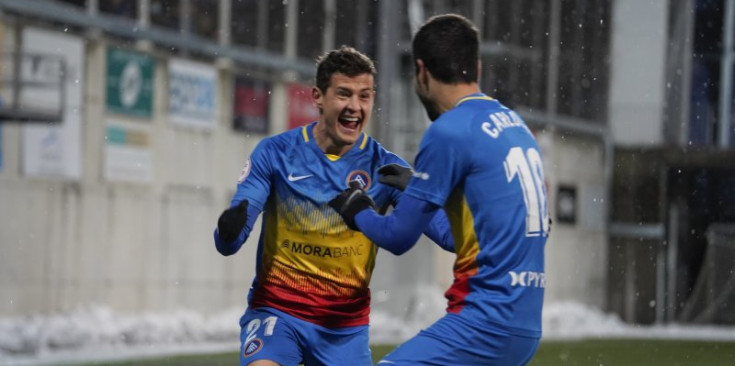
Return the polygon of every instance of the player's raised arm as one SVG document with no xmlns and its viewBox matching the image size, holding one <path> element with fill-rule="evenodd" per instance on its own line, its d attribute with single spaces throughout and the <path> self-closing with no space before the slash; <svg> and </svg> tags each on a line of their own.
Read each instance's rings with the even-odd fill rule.
<svg viewBox="0 0 735 366">
<path fill-rule="evenodd" d="M 250 206 L 247 200 L 243 200 L 236 205 L 222 212 L 218 220 L 217 227 L 214 232 L 214 236 L 215 246 L 219 253 L 226 256 L 236 253 L 247 239 L 260 212 L 257 208 Z"/>
<path fill-rule="evenodd" d="M 447 251 L 454 252 L 454 241 L 449 222 L 443 209 L 439 209 L 432 219 L 430 223 L 423 232 L 428 237 L 438 245 Z M 409 167 L 394 163 L 382 166 L 378 171 L 379 175 L 379 182 L 395 188 L 400 191 L 395 201 L 400 201 L 401 192 L 405 190 L 413 175 L 413 170 Z"/>
<path fill-rule="evenodd" d="M 352 186 L 331 201 L 330 205 L 340 214 L 351 229 L 361 231 L 372 241 L 380 247 L 387 250 L 396 255 L 401 255 L 414 246 L 420 236 L 429 226 L 433 218 L 440 209 L 439 206 L 404 195 L 391 214 L 387 216 L 379 215 L 375 210 L 374 205 L 366 204 L 373 201 L 361 187 Z"/>
<path fill-rule="evenodd" d="M 438 209 L 426 230 L 424 230 L 424 234 L 446 251 L 454 253 L 455 251 L 454 238 L 451 231 L 451 227 L 445 212 L 444 209 Z"/>
<path fill-rule="evenodd" d="M 262 211 L 266 200 L 270 192 L 270 185 L 272 170 L 270 162 L 270 142 L 267 138 L 259 143 L 245 163 L 239 179 L 237 189 L 231 201 L 230 207 L 222 212 L 219 218 L 213 234 L 217 251 L 223 255 L 228 256 L 237 252 L 249 236 L 257 218 Z"/>
</svg>

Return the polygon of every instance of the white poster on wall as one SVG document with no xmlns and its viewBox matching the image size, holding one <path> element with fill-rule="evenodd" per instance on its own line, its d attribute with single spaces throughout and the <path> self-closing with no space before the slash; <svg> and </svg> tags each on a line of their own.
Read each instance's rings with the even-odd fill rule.
<svg viewBox="0 0 735 366">
<path fill-rule="evenodd" d="M 104 176 L 107 181 L 140 182 L 152 182 L 153 175 L 152 142 L 150 126 L 134 123 L 112 120 L 108 122 L 105 130 L 104 159 Z"/>
<path fill-rule="evenodd" d="M 217 73 L 215 68 L 206 64 L 177 59 L 171 59 L 169 63 L 169 96 L 168 105 L 169 117 L 172 123 L 176 124 L 208 129 L 213 129 L 215 125 L 215 118 L 217 95 Z"/>
<path fill-rule="evenodd" d="M 65 71 L 64 108 L 61 124 L 26 124 L 23 128 L 23 171 L 26 176 L 55 177 L 70 179 L 79 179 L 81 175 L 81 105 L 84 80 L 84 41 L 80 38 L 62 33 L 32 28 L 25 28 L 22 35 L 22 50 L 26 53 L 38 53 L 58 55 L 64 58 L 66 67 Z M 59 93 L 51 90 L 39 90 L 35 88 L 24 88 L 20 96 L 21 104 L 26 105 L 48 104 L 59 103 Z M 21 66 L 22 80 L 41 80 L 45 77 L 43 73 L 50 71 L 40 58 L 26 58 Z"/>
</svg>

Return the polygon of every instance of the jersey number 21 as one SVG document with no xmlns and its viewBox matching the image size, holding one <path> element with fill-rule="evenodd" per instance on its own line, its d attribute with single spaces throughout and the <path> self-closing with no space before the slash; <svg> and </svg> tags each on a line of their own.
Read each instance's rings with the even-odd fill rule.
<svg viewBox="0 0 735 366">
<path fill-rule="evenodd" d="M 549 229 L 549 215 L 544 183 L 542 162 L 539 152 L 534 148 L 527 149 L 525 153 L 521 147 L 513 147 L 509 151 L 504 162 L 507 180 L 510 184 L 516 176 L 518 176 L 526 207 L 526 235 L 531 237 L 548 235 Z"/>
</svg>

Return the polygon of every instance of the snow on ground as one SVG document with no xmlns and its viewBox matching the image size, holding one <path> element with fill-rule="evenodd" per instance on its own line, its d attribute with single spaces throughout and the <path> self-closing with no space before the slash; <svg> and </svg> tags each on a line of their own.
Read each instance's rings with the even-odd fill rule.
<svg viewBox="0 0 735 366">
<path fill-rule="evenodd" d="M 51 316 L 31 316 L 20 318 L 0 318 L 0 365 L 27 365 L 74 364 L 85 362 L 119 360 L 169 355 L 236 351 L 239 347 L 239 328 L 237 322 L 243 310 L 238 307 L 213 315 L 207 315 L 185 310 L 164 313 L 120 314 L 103 305 L 89 305 Z M 546 304 L 543 315 L 544 340 L 595 338 L 641 338 L 715 340 L 735 341 L 735 330 L 731 327 L 712 327 L 674 325 L 658 326 L 635 326 L 624 323 L 617 316 L 604 313 L 592 307 L 577 303 Z M 371 315 L 371 342 L 378 344 L 395 344 L 407 339 L 443 315 L 445 302 L 440 290 L 418 286 L 403 317 L 375 309 Z"/>
<path fill-rule="evenodd" d="M 237 350 L 240 332 L 236 323 L 242 313 L 241 309 L 231 309 L 212 316 L 205 316 L 194 311 L 180 310 L 163 314 L 149 313 L 130 315 L 117 314 L 105 306 L 95 305 L 80 307 L 67 312 L 51 316 L 32 316 L 20 318 L 0 318 L 0 365 L 42 365 L 66 360 L 70 363 L 77 363 L 81 360 L 102 360 L 125 359 L 138 355 L 173 354 L 191 351 L 209 352 L 219 349 L 226 351 Z"/>
</svg>

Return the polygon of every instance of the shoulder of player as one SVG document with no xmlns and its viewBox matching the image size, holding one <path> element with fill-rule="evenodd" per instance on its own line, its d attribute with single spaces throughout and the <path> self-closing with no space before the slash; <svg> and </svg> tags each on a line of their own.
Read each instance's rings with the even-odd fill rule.
<svg viewBox="0 0 735 366">
<path fill-rule="evenodd" d="M 303 136 L 301 128 L 298 128 L 290 130 L 275 135 L 269 136 L 261 140 L 259 144 L 263 148 L 270 149 L 274 149 L 277 151 L 283 151 L 285 148 L 294 146 L 300 143 L 300 141 L 303 141 Z"/>
<path fill-rule="evenodd" d="M 448 138 L 464 139 L 475 134 L 474 127 L 488 120 L 490 115 L 497 112 L 510 111 L 510 109 L 506 107 L 496 100 L 493 100 L 489 105 L 486 101 L 480 109 L 474 104 L 468 103 L 464 103 L 446 112 L 430 125 L 429 130 L 433 133 Z"/>
<path fill-rule="evenodd" d="M 395 163 L 408 166 L 408 163 L 402 158 L 396 154 L 391 151 L 387 149 L 378 141 L 369 135 L 365 134 L 366 142 L 365 149 L 370 152 L 373 156 L 374 160 L 378 161 L 380 165 Z"/>
<path fill-rule="evenodd" d="M 456 140 L 466 139 L 471 132 L 469 127 L 472 116 L 463 108 L 456 107 L 444 113 L 437 119 L 430 124 L 426 132 L 426 135 L 433 138 Z"/>
<path fill-rule="evenodd" d="M 381 143 L 371 136 L 364 132 L 361 137 L 357 140 L 356 144 L 358 144 L 362 150 L 370 153 L 374 155 L 380 155 L 388 151 Z"/>
</svg>

